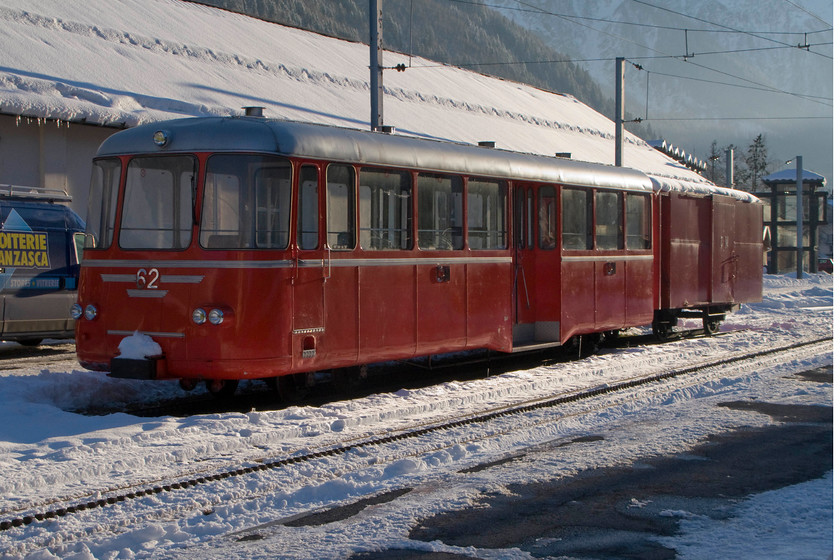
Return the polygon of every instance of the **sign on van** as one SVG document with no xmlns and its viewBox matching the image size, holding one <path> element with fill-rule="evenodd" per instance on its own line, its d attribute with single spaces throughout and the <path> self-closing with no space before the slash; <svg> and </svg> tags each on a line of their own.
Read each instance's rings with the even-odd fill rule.
<svg viewBox="0 0 840 560">
<path fill-rule="evenodd" d="M 50 268 L 47 232 L 28 232 L 0 231 L 0 267 L 31 268 Z"/>
</svg>

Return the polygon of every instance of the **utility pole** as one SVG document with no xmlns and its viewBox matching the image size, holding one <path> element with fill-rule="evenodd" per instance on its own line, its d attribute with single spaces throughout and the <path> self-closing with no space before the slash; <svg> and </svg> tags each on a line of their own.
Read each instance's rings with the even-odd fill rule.
<svg viewBox="0 0 840 560">
<path fill-rule="evenodd" d="M 382 59 L 382 0 L 370 0 L 370 77 L 371 99 L 371 131 L 381 131 L 383 124 L 383 82 Z"/>
<path fill-rule="evenodd" d="M 623 164 L 624 117 L 625 108 L 624 91 L 624 77 L 625 59 L 622 57 L 616 57 L 616 86 L 615 129 L 615 166 L 620 168 Z"/>
<path fill-rule="evenodd" d="M 726 150 L 726 187 L 731 189 L 734 188 L 734 150 L 730 148 Z"/>
<path fill-rule="evenodd" d="M 796 156 L 796 196 L 797 212 L 796 216 L 797 222 L 797 259 L 796 263 L 797 279 L 803 279 L 803 156 Z"/>
</svg>

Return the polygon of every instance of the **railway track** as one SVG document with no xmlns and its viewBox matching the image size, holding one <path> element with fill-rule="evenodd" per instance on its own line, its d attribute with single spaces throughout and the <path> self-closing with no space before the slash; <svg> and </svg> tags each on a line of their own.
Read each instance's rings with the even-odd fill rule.
<svg viewBox="0 0 840 560">
<path fill-rule="evenodd" d="M 80 414 L 97 416 L 118 413 L 125 413 L 140 417 L 173 416 L 177 417 L 228 412 L 266 411 L 293 404 L 298 405 L 320 406 L 338 398 L 359 397 L 379 392 L 387 392 L 404 388 L 417 388 L 444 381 L 478 379 L 515 368 L 526 368 L 538 365 L 549 365 L 577 359 L 574 355 L 560 353 L 555 349 L 509 354 L 475 351 L 467 358 L 443 358 L 432 365 L 419 359 L 407 362 L 383 364 L 371 366 L 366 383 L 349 391 L 345 388 L 336 388 L 328 382 L 321 383 L 300 395 L 278 395 L 267 385 L 253 387 L 230 398 L 219 399 L 207 394 L 185 394 L 179 398 L 150 405 L 107 407 L 73 411 Z M 651 334 L 632 334 L 606 340 L 602 343 L 601 348 L 634 348 L 697 338 L 723 337 L 742 332 L 738 329 L 707 334 L 701 328 L 675 331 L 669 339 L 663 340 Z"/>
<path fill-rule="evenodd" d="M 423 454 L 482 438 L 496 437 L 508 431 L 530 429 L 570 415 L 584 414 L 633 399 L 637 389 L 673 391 L 673 387 L 657 387 L 662 381 L 681 380 L 690 385 L 698 382 L 692 375 L 759 362 L 770 364 L 815 352 L 824 346 L 830 351 L 831 338 L 820 338 L 777 348 L 741 354 L 727 359 L 637 376 L 627 376 L 607 384 L 580 388 L 565 393 L 495 407 L 469 414 L 452 415 L 432 423 L 424 423 L 396 431 L 383 431 L 363 437 L 349 437 L 309 450 L 278 457 L 266 453 L 223 467 L 205 471 L 195 471 L 163 480 L 140 482 L 134 485 L 81 492 L 71 497 L 33 504 L 22 510 L 2 512 L 0 532 L 35 526 L 87 512 L 94 514 L 99 510 L 105 520 L 109 508 L 132 508 L 133 514 L 113 523 L 102 520 L 98 526 L 118 533 L 128 528 L 134 519 L 177 517 L 187 511 L 210 511 L 219 504 L 216 496 L 195 497 L 205 486 L 232 483 L 269 472 L 279 473 L 337 458 L 341 459 L 339 469 L 329 469 L 329 476 L 337 477 L 353 469 L 368 468 L 371 464 L 369 457 L 374 456 L 378 462 L 393 462 L 409 456 Z M 225 499 L 252 500 L 276 491 L 285 483 L 281 480 L 251 485 L 240 483 L 235 491 L 225 492 Z M 159 501 L 170 494 L 163 509 L 157 504 L 143 504 L 143 498 L 157 495 Z M 600 396 L 622 394 L 629 389 L 635 392 L 610 403 L 600 401 Z M 486 426 L 478 435 L 473 431 L 460 436 L 458 430 L 476 425 Z M 33 535 L 32 547 L 43 546 L 51 536 Z M 25 541 L 18 543 L 23 554 L 29 546 Z M 579 403 L 591 403 L 582 409 L 570 410 Z M 293 471 L 279 478 L 295 479 Z M 423 444 L 402 446 L 409 441 L 419 441 Z M 527 421 L 507 422 L 528 416 Z M 78 536 L 90 535 L 82 530 Z"/>
<path fill-rule="evenodd" d="M 75 345 L 72 343 L 63 343 L 50 345 L 33 347 L 23 346 L 11 346 L 0 351 L 0 371 L 17 369 L 23 366 L 31 364 L 52 363 L 67 360 L 75 360 Z"/>
</svg>

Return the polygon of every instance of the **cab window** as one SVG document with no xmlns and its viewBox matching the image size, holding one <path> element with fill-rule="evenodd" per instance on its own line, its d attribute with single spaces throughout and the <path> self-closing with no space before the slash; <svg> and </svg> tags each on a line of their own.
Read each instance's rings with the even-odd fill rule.
<svg viewBox="0 0 840 560">
<path fill-rule="evenodd" d="M 114 237 L 116 212 L 121 170 L 121 161 L 115 158 L 95 160 L 92 171 L 85 230 L 85 249 L 106 249 L 110 247 Z"/>
</svg>

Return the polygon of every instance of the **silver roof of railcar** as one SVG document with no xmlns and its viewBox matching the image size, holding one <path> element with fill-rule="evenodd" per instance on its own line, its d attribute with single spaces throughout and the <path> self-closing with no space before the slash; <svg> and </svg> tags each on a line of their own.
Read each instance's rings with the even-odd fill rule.
<svg viewBox="0 0 840 560">
<path fill-rule="evenodd" d="M 191 152 L 258 152 L 362 164 L 434 171 L 572 185 L 609 187 L 643 191 L 652 191 L 652 181 L 642 172 L 630 169 L 447 142 L 306 123 L 251 117 L 208 117 L 184 119 L 147 124 L 120 132 L 105 140 L 98 151 L 98 156 Z M 153 134 L 159 130 L 166 131 L 170 139 L 163 148 L 153 144 Z"/>
</svg>

